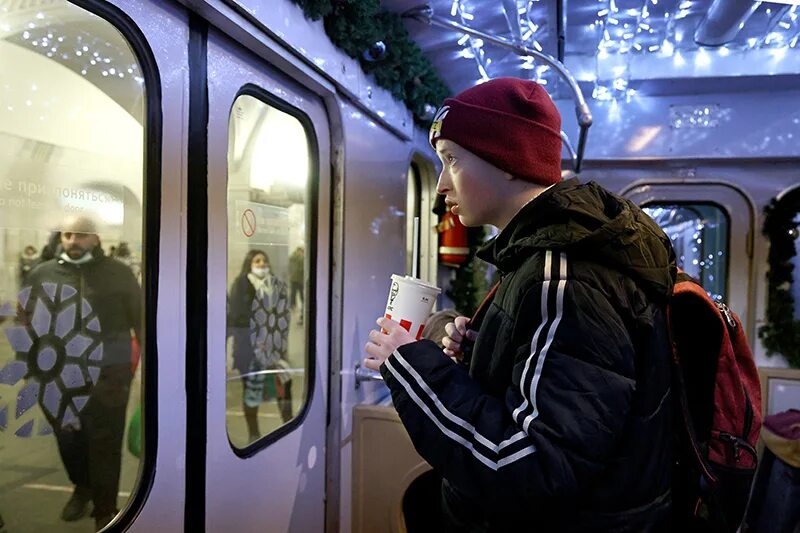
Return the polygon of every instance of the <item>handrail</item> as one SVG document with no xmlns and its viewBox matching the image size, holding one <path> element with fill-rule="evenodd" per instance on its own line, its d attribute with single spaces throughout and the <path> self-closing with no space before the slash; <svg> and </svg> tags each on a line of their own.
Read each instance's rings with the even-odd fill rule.
<svg viewBox="0 0 800 533">
<path fill-rule="evenodd" d="M 304 368 L 287 368 L 285 369 L 272 369 L 249 372 L 232 376 L 226 378 L 226 381 L 235 381 L 244 378 L 262 375 L 298 374 L 304 374 L 307 370 Z"/>
<path fill-rule="evenodd" d="M 561 129 L 560 134 L 563 143 L 569 153 L 573 163 L 573 167 L 577 165 L 577 155 L 575 151 L 567 134 Z"/>
<path fill-rule="evenodd" d="M 377 381 L 384 382 L 382 375 L 380 373 L 361 366 L 360 363 L 356 363 L 354 370 L 355 380 L 355 389 L 359 389 L 361 382 L 366 381 Z"/>
<path fill-rule="evenodd" d="M 473 37 L 477 37 L 484 40 L 509 49 L 521 56 L 532 56 L 552 67 L 565 81 L 570 88 L 576 105 L 575 109 L 577 121 L 580 129 L 577 149 L 573 160 L 575 173 L 580 173 L 589 128 L 593 120 L 591 112 L 581 90 L 573 76 L 561 62 L 549 55 L 527 47 L 464 25 L 456 21 L 435 15 L 432 7 L 427 3 L 408 10 L 402 14 L 403 17 L 410 18 L 435 26 L 450 29 L 455 29 Z"/>
</svg>

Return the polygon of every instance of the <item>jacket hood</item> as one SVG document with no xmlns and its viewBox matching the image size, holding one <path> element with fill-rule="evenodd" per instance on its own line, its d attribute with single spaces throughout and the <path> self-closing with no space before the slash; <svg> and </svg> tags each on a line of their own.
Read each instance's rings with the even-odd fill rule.
<svg viewBox="0 0 800 533">
<path fill-rule="evenodd" d="M 511 271 L 537 249 L 559 249 L 620 271 L 631 277 L 648 293 L 664 302 L 671 295 L 677 269 L 673 250 L 668 238 L 657 224 L 635 204 L 604 189 L 594 182 L 582 185 L 574 178 L 559 183 L 544 192 L 521 209 L 499 235 L 485 244 L 478 252 L 479 257 L 495 265 L 502 271 Z"/>
</svg>

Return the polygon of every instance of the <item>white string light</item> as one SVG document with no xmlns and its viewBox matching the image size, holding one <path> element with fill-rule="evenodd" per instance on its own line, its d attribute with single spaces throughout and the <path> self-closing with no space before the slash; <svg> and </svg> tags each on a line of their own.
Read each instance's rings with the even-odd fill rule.
<svg viewBox="0 0 800 533">
<path fill-rule="evenodd" d="M 641 58 L 653 55 L 662 58 L 672 58 L 672 67 L 684 77 L 687 60 L 710 76 L 720 76 L 714 69 L 715 62 L 743 53 L 749 49 L 758 48 L 770 49 L 770 63 L 782 61 L 788 48 L 796 48 L 800 39 L 800 14 L 797 6 L 783 9 L 761 8 L 759 21 L 771 16 L 768 32 L 760 38 L 739 39 L 738 44 L 709 49 L 696 45 L 687 27 L 687 17 L 693 21 L 703 15 L 705 3 L 694 0 L 679 0 L 673 3 L 656 0 L 641 0 L 638 6 L 626 0 L 621 10 L 616 0 L 598 0 L 594 6 L 596 16 L 586 24 L 585 31 L 597 36 L 594 73 L 582 67 L 581 80 L 592 80 L 594 84 L 592 97 L 602 100 L 629 100 L 637 94 L 631 85 L 640 66 Z M 516 13 L 511 12 L 512 19 L 508 23 L 513 38 L 524 46 L 541 51 L 545 51 L 537 39 L 541 30 L 534 17 L 536 0 L 517 0 Z M 456 56 L 475 61 L 479 82 L 493 77 L 491 60 L 485 53 L 482 40 L 459 33 L 457 40 L 460 50 Z M 465 0 L 452 0 L 451 15 L 467 26 L 481 14 L 470 11 Z M 533 57 L 521 57 L 518 68 L 532 72 L 536 81 L 546 83 L 547 70 L 541 70 Z M 542 27 L 549 29 L 553 21 L 540 21 Z M 519 26 L 515 27 L 513 15 L 518 17 Z"/>
</svg>

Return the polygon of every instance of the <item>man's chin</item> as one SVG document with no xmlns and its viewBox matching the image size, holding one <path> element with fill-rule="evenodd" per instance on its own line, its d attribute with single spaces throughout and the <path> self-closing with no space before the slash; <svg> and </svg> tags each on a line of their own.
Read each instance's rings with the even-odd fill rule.
<svg viewBox="0 0 800 533">
<path fill-rule="evenodd" d="M 466 216 L 462 214 L 458 215 L 459 220 L 463 226 L 468 227 L 473 227 L 481 225 L 477 223 L 468 216 Z"/>
</svg>

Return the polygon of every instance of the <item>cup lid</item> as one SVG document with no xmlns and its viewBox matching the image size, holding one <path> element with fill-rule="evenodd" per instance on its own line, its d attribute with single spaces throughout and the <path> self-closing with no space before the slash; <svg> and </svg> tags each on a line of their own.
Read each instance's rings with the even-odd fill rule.
<svg viewBox="0 0 800 533">
<path fill-rule="evenodd" d="M 441 293 L 441 289 L 438 287 L 416 278 L 407 275 L 403 276 L 397 274 L 393 274 L 390 278 L 396 281 L 401 281 L 415 284 L 425 288 L 436 292 L 437 294 Z"/>
</svg>

